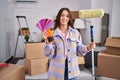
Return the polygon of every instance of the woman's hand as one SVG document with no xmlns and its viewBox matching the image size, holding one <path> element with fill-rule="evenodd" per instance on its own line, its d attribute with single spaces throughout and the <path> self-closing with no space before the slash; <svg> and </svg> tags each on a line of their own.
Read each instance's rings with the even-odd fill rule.
<svg viewBox="0 0 120 80">
<path fill-rule="evenodd" d="M 43 33 L 43 36 L 48 44 L 54 42 L 53 33 L 49 28 L 47 31 L 46 29 Z"/>
<path fill-rule="evenodd" d="M 96 44 L 93 42 L 92 42 L 87 46 L 87 50 L 89 51 L 93 50 L 91 49 L 96 47 Z"/>
</svg>

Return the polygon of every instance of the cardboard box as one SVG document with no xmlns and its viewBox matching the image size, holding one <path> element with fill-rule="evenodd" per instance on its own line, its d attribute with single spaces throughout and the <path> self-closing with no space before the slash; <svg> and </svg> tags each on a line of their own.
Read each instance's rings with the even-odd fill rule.
<svg viewBox="0 0 120 80">
<path fill-rule="evenodd" d="M 25 67 L 26 73 L 32 76 L 35 75 L 43 73 L 48 71 L 48 58 L 46 56 L 45 58 L 35 59 L 27 59 L 23 60 L 25 61 Z"/>
<path fill-rule="evenodd" d="M 0 80 L 25 80 L 25 70 L 24 66 L 18 65 L 9 64 L 9 66 L 5 67 L 0 69 Z"/>
<path fill-rule="evenodd" d="M 85 62 L 84 57 L 80 56 L 78 56 L 78 64 L 85 64 Z"/>
<path fill-rule="evenodd" d="M 106 47 L 106 53 L 114 55 L 119 55 L 120 57 L 120 37 L 110 37 L 112 38 L 107 38 L 105 45 Z"/>
<path fill-rule="evenodd" d="M 45 57 L 44 52 L 44 47 L 45 43 L 36 43 L 32 42 L 34 43 L 30 42 L 32 43 L 25 43 L 25 57 L 28 59 L 35 59 Z"/>
<path fill-rule="evenodd" d="M 98 68 L 97 72 L 98 76 L 101 76 L 113 78 L 120 80 L 120 56 L 107 54 L 105 53 L 99 53 L 98 56 L 98 65 L 97 70 Z"/>
</svg>

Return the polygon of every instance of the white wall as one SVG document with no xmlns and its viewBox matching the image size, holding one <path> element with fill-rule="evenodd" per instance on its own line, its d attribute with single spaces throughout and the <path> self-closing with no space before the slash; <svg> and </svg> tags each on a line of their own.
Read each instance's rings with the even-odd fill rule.
<svg viewBox="0 0 120 80">
<path fill-rule="evenodd" d="M 93 9 L 98 8 L 102 8 L 106 14 L 107 12 L 110 16 L 108 17 L 111 19 L 112 5 L 112 1 L 114 0 L 98 0 L 100 1 L 96 0 L 92 0 L 92 7 Z M 101 35 L 102 27 L 102 23 L 101 22 L 102 18 L 94 18 L 93 17 L 92 22 L 94 26 L 94 30 L 95 42 L 100 43 L 101 41 Z M 110 25 L 109 24 L 109 26 L 110 26 Z"/>
<path fill-rule="evenodd" d="M 120 0 L 113 0 L 112 12 L 111 21 L 112 22 L 110 28 L 110 36 L 119 37 L 120 37 Z"/>
<path fill-rule="evenodd" d="M 109 37 L 113 37 L 112 36 L 116 37 L 120 37 L 120 31 L 119 31 L 120 29 L 119 24 L 120 26 L 120 21 L 119 23 L 120 19 L 120 15 L 119 17 L 120 12 L 120 8 L 119 10 L 120 4 L 120 0 L 99 0 L 101 1 L 96 0 L 92 0 L 92 8 L 103 8 L 106 14 L 107 12 L 109 15 Z M 100 42 L 101 38 L 100 40 L 101 36 L 101 27 L 102 27 L 101 23 L 101 19 L 93 19 L 92 22 L 94 24 L 95 28 L 95 40 L 96 42 Z"/>
<path fill-rule="evenodd" d="M 9 21 L 8 7 L 8 1 L 6 0 L 0 0 L 0 12 L 1 10 L 0 15 L 0 62 L 3 62 L 7 60 L 10 56 L 10 51 L 9 53 L 10 49 L 10 45 L 9 47 L 10 41 L 10 35 L 9 28 L 10 30 L 9 26 L 10 28 Z"/>
<path fill-rule="evenodd" d="M 68 7 L 71 11 L 79 11 L 81 9 L 86 9 L 90 8 L 91 4 L 89 4 L 90 2 L 90 0 L 82 1 L 84 0 L 73 0 L 75 1 L 71 0 L 67 1 L 68 0 L 38 0 L 38 2 L 36 3 L 17 3 L 13 2 L 9 4 L 13 4 L 14 6 L 13 11 L 14 11 L 13 15 L 14 13 L 14 20 L 13 18 L 14 24 L 14 31 L 15 35 L 14 33 L 15 38 L 16 39 L 17 33 L 17 31 L 19 27 L 17 20 L 15 16 L 17 15 L 21 15 L 22 17 L 22 15 L 27 17 L 27 21 L 31 32 L 32 34 L 33 41 L 40 41 L 41 33 L 36 26 L 36 23 L 42 18 L 48 18 L 55 19 L 55 17 L 60 8 L 64 7 Z M 23 49 L 24 51 L 24 46 L 22 41 L 20 37 L 20 39 L 18 45 L 17 56 L 21 56 L 25 55 L 22 53 L 24 53 Z M 22 26 L 25 26 L 25 23 L 22 19 L 21 22 Z M 14 46 L 16 41 L 16 40 L 15 39 L 14 43 Z"/>
<path fill-rule="evenodd" d="M 5 31 L 5 27 L 4 29 L 5 21 L 4 23 L 5 17 L 2 15 L 4 15 L 4 11 L 0 13 L 0 18 L 1 16 L 0 23 L 0 27 L 2 31 L 0 31 L 0 35 L 1 39 L 0 44 L 0 52 L 1 50 L 0 57 L 0 62 L 5 60 L 6 58 L 6 54 L 5 56 L 6 51 L 5 48 L 6 50 L 6 45 L 4 41 L 5 41 L 5 34 L 6 36 Z M 6 2 L 3 0 L 1 0 L 0 3 L 1 7 L 0 8 L 1 11 L 3 9 L 5 5 L 2 5 L 1 2 L 4 3 Z"/>
<path fill-rule="evenodd" d="M 18 15 L 22 15 L 27 17 L 28 24 L 32 33 L 32 37 L 34 41 L 40 41 L 41 36 L 41 32 L 36 28 L 36 23 L 42 18 L 48 18 L 55 19 L 55 17 L 57 13 L 61 7 L 67 7 L 72 11 L 79 11 L 81 9 L 90 9 L 103 8 L 105 12 L 110 14 L 110 36 L 119 36 L 118 29 L 119 31 L 118 27 L 120 23 L 117 21 L 120 21 L 120 18 L 119 18 L 117 13 L 116 12 L 120 13 L 120 10 L 118 10 L 119 6 L 118 5 L 120 2 L 119 0 L 38 0 L 38 2 L 36 3 L 17 3 L 13 1 L 15 0 L 7 0 L 9 1 L 9 5 L 10 9 L 9 14 L 11 16 L 10 19 L 11 26 L 13 29 L 13 33 L 11 33 L 12 39 L 10 46 L 12 46 L 11 52 L 13 56 L 15 46 L 16 38 L 19 27 L 17 20 L 15 16 Z M 96 19 L 91 19 L 92 23 L 95 27 L 94 30 L 95 42 L 99 43 L 101 40 L 101 18 L 94 18 Z M 89 30 L 90 23 L 86 23 L 86 25 L 87 25 L 85 30 L 81 30 L 81 33 L 83 38 L 83 42 L 84 44 L 88 44 L 90 41 L 90 33 L 89 35 L 90 28 Z M 17 56 L 23 56 L 24 50 L 24 45 L 22 43 L 21 37 L 19 43 L 19 44 L 17 52 Z M 22 19 L 22 26 L 25 26 L 25 23 Z M 116 31 L 117 29 L 117 33 L 115 33 Z M 115 10 L 112 10 L 113 9 Z M 116 15 L 118 16 L 115 16 Z M 113 27 L 114 26 L 116 27 Z"/>
<path fill-rule="evenodd" d="M 92 19 L 88 19 L 93 23 L 87 23 L 86 22 L 87 26 L 85 30 L 81 30 L 81 33 L 83 38 L 83 42 L 84 44 L 88 44 L 90 41 L 90 25 L 93 25 L 94 27 L 94 40 L 96 43 L 100 43 L 101 41 L 101 34 L 102 26 L 101 19 L 103 18 L 90 18 Z M 110 18 L 109 26 L 111 26 L 112 21 L 111 20 L 112 14 L 112 10 L 113 0 L 90 0 L 92 1 L 88 4 L 91 4 L 90 9 L 95 9 L 102 8 L 103 9 L 105 13 L 109 13 L 110 14 L 109 18 Z"/>
</svg>

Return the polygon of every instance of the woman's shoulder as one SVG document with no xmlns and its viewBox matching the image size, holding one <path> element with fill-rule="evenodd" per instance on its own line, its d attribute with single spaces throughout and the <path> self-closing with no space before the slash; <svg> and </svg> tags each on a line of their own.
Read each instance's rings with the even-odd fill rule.
<svg viewBox="0 0 120 80">
<path fill-rule="evenodd" d="M 70 28 L 70 31 L 74 32 L 78 34 L 79 34 L 78 30 L 74 28 Z"/>
<path fill-rule="evenodd" d="M 77 39 L 81 37 L 79 36 L 81 36 L 79 31 L 77 29 L 71 28 L 70 31 L 70 33 L 74 35 L 74 37 L 78 38 Z"/>
</svg>

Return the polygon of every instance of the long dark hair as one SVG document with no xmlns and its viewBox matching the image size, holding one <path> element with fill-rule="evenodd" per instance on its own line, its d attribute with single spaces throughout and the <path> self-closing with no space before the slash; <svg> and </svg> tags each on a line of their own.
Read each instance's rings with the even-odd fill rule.
<svg viewBox="0 0 120 80">
<path fill-rule="evenodd" d="M 54 28 L 55 29 L 58 27 L 60 27 L 60 17 L 63 11 L 66 10 L 68 12 L 69 18 L 68 26 L 72 26 L 70 27 L 74 28 L 73 25 L 73 21 L 71 13 L 69 9 L 67 8 L 61 8 L 58 13 L 56 17 Z"/>
</svg>

